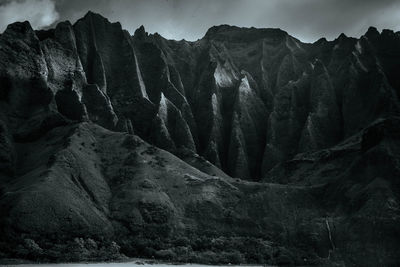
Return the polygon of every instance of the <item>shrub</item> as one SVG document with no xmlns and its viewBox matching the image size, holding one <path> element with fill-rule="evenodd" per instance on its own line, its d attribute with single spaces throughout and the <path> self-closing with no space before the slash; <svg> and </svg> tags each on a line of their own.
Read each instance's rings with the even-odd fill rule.
<svg viewBox="0 0 400 267">
<path fill-rule="evenodd" d="M 202 263 L 205 264 L 218 264 L 220 261 L 219 255 L 217 253 L 210 251 L 206 251 L 198 253 L 198 258 L 197 256 L 196 262 Z"/>
<path fill-rule="evenodd" d="M 172 241 L 173 245 L 177 247 L 184 247 L 189 245 L 190 243 L 189 239 L 186 237 L 178 237 Z"/>
<path fill-rule="evenodd" d="M 160 259 L 167 260 L 172 260 L 176 258 L 176 253 L 170 249 L 165 249 L 167 250 L 160 250 L 155 252 L 155 257 Z"/>
<path fill-rule="evenodd" d="M 193 252 L 191 247 L 189 246 L 178 246 L 173 249 L 175 253 L 178 256 L 174 259 L 181 262 L 188 262 Z"/>
<path fill-rule="evenodd" d="M 43 249 L 39 247 L 39 246 L 34 240 L 30 239 L 24 239 L 22 244 L 18 245 L 17 248 L 16 252 L 17 256 L 22 257 L 20 258 L 32 259 L 34 260 L 41 256 L 43 253 Z"/>
<path fill-rule="evenodd" d="M 31 239 L 24 239 L 24 244 L 25 248 L 26 248 L 33 253 L 38 254 L 44 253 L 43 252 L 43 251 L 35 241 Z"/>
<path fill-rule="evenodd" d="M 294 256 L 289 250 L 283 247 L 279 247 L 276 254 L 275 255 L 274 259 L 274 263 L 278 265 L 293 265 L 295 261 Z"/>
<path fill-rule="evenodd" d="M 122 147 L 128 149 L 135 149 L 139 146 L 140 146 L 142 142 L 137 138 L 136 137 L 131 135 L 127 135 L 124 140 L 121 144 Z"/>
<path fill-rule="evenodd" d="M 85 243 L 86 248 L 90 250 L 96 250 L 98 249 L 98 245 L 97 245 L 96 241 L 95 241 L 92 239 L 88 238 Z"/>
<path fill-rule="evenodd" d="M 220 254 L 220 256 L 219 263 L 228 264 L 238 264 L 245 263 L 245 257 L 238 251 L 229 251 L 225 252 L 225 251 Z"/>
<path fill-rule="evenodd" d="M 88 260 L 90 255 L 90 251 L 85 247 L 85 240 L 82 238 L 76 238 L 68 245 L 67 250 L 67 252 L 70 252 L 67 255 L 67 259 L 74 261 L 81 261 Z"/>
<path fill-rule="evenodd" d="M 211 246 L 210 240 L 211 242 L 210 238 L 203 236 L 199 236 L 201 237 L 197 237 L 193 240 L 192 245 L 193 250 L 198 251 L 200 251 L 210 249 L 210 244 Z"/>
<path fill-rule="evenodd" d="M 126 166 L 136 166 L 134 165 L 138 162 L 139 154 L 135 151 L 134 151 L 130 153 L 125 159 L 123 164 Z"/>
<path fill-rule="evenodd" d="M 150 258 L 155 256 L 156 252 L 156 250 L 154 248 L 150 247 L 146 247 L 145 249 L 144 247 L 143 254 L 143 255 Z"/>
<path fill-rule="evenodd" d="M 99 255 L 97 258 L 107 259 L 107 260 L 120 258 L 121 257 L 120 250 L 120 246 L 115 242 L 113 241 L 108 244 L 104 245 L 98 252 L 98 256 Z"/>
<path fill-rule="evenodd" d="M 101 244 L 101 247 L 97 242 L 92 239 L 75 238 L 72 242 L 67 243 L 67 245 L 56 245 L 55 248 L 48 251 L 47 254 L 48 257 L 58 260 L 69 261 L 76 261 L 101 260 L 107 260 L 116 259 L 121 257 L 120 248 L 118 244 L 114 241 Z"/>
</svg>

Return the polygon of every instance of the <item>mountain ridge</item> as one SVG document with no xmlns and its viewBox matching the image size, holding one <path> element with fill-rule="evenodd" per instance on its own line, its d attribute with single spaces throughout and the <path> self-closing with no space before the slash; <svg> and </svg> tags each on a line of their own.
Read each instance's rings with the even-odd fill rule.
<svg viewBox="0 0 400 267">
<path fill-rule="evenodd" d="M 0 166 L 1 256 L 58 260 L 100 259 L 103 247 L 118 254 L 117 245 L 127 256 L 147 256 L 185 261 L 244 262 L 305 265 L 305 259 L 320 264 L 343 262 L 372 267 L 382 261 L 389 265 L 397 263 L 399 203 L 399 137 L 400 55 L 400 36 L 392 31 L 377 32 L 373 27 L 360 39 L 340 35 L 337 39 L 306 44 L 278 29 L 259 29 L 217 26 L 205 37 L 195 42 L 168 40 L 157 34 L 148 34 L 142 26 L 132 36 L 118 23 L 111 23 L 100 15 L 90 12 L 74 24 L 62 22 L 50 30 L 34 31 L 28 22 L 10 24 L 0 38 Z"/>
</svg>

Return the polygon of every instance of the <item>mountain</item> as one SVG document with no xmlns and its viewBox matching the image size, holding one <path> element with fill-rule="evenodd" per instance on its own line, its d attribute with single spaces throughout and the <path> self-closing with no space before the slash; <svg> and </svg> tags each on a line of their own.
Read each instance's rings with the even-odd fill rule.
<svg viewBox="0 0 400 267">
<path fill-rule="evenodd" d="M 89 12 L 74 24 L 62 21 L 54 29 L 34 31 L 28 21 L 10 24 L 0 38 L 0 256 L 50 260 L 74 260 L 109 259 L 120 255 L 154 257 L 171 260 L 213 263 L 324 264 L 344 263 L 358 266 L 399 265 L 400 215 L 400 145 L 400 34 L 389 30 L 378 31 L 372 27 L 359 40 L 342 35 L 332 41 L 321 39 L 311 44 L 303 43 L 280 29 L 256 29 L 221 25 L 210 28 L 202 39 L 195 42 L 168 40 L 157 34 L 148 34 L 142 25 L 132 36 L 117 23 L 112 23 L 98 14 Z"/>
</svg>

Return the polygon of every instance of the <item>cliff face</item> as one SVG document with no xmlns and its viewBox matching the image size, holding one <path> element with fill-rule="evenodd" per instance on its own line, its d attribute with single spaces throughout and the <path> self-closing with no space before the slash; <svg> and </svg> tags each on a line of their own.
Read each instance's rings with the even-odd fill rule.
<svg viewBox="0 0 400 267">
<path fill-rule="evenodd" d="M 115 239 L 128 255 L 160 256 L 169 247 L 179 247 L 172 237 L 190 238 L 183 246 L 198 254 L 215 245 L 215 237 L 253 236 L 262 257 L 258 259 L 244 247 L 240 250 L 246 261 L 303 264 L 304 259 L 321 260 L 332 254 L 333 259 L 365 265 L 384 261 L 388 264 L 398 263 L 399 233 L 399 155 L 400 34 L 385 30 L 381 33 L 372 27 L 359 40 L 342 35 L 330 42 L 322 39 L 312 44 L 305 44 L 278 29 L 239 28 L 225 25 L 212 27 L 203 38 L 195 42 L 166 40 L 158 34 L 148 35 L 141 26 L 132 37 L 117 23 L 112 23 L 99 15 L 90 12 L 73 25 L 65 21 L 48 31 L 33 31 L 28 22 L 11 24 L 0 37 L 0 198 L 2 244 L 17 244 L 26 237 L 53 243 L 61 243 L 71 237 L 90 237 L 96 240 Z M 194 238 L 204 236 L 202 248 Z M 157 244 L 143 243 L 160 238 Z M 223 239 L 227 244 L 235 239 Z"/>
<path fill-rule="evenodd" d="M 197 151 L 232 176 L 256 180 L 268 176 L 267 172 L 278 163 L 291 158 L 298 153 L 314 151 L 334 145 L 360 130 L 376 119 L 391 114 L 398 114 L 399 109 L 398 96 L 398 78 L 393 74 L 399 67 L 395 60 L 388 62 L 388 58 L 399 54 L 396 44 L 400 41 L 398 35 L 388 31 L 375 35 L 373 28 L 359 40 L 342 36 L 331 42 L 321 40 L 313 44 L 304 44 L 280 30 L 243 29 L 227 26 L 218 26 L 210 29 L 202 40 L 192 43 L 167 41 L 158 36 L 153 36 L 170 61 L 186 79 L 182 82 L 196 122 L 204 126 L 198 134 Z M 390 48 L 381 48 L 379 43 L 391 43 Z M 197 80 L 208 75 L 207 84 Z M 196 60 L 196 52 L 185 52 L 190 49 L 194 51 L 202 49 Z M 202 66 L 201 75 L 196 74 Z M 188 62 L 192 56 L 194 63 Z M 204 125 L 204 121 L 208 121 L 210 125 Z"/>
<path fill-rule="evenodd" d="M 227 26 L 212 27 L 202 40 L 194 42 L 164 40 L 160 35 L 149 35 L 140 27 L 132 38 L 118 23 L 112 24 L 97 14 L 89 13 L 71 28 L 67 26 L 56 28 L 65 28 L 66 34 L 55 32 L 54 36 L 71 36 L 59 42 L 68 43 L 84 70 L 88 84 L 96 84 L 109 100 L 118 118 L 118 126 L 112 110 L 100 116 L 94 109 L 89 116 L 97 119 L 99 124 L 110 129 L 126 130 L 130 128 L 142 138 L 179 156 L 182 149 L 198 153 L 231 176 L 252 180 L 259 180 L 278 163 L 288 159 L 301 152 L 307 152 L 329 147 L 360 130 L 379 117 L 397 113 L 399 108 L 398 99 L 399 83 L 396 73 L 400 65 L 392 57 L 399 54 L 398 35 L 387 30 L 380 34 L 372 28 L 359 40 L 342 36 L 330 43 L 323 39 L 313 44 L 304 44 L 279 29 L 244 29 Z"/>
<path fill-rule="evenodd" d="M 111 130 L 134 132 L 147 141 L 179 156 L 182 150 L 198 153 L 232 177 L 260 181 L 277 164 L 292 157 L 298 153 L 314 151 L 329 147 L 357 132 L 378 118 L 399 112 L 398 94 L 400 89 L 398 76 L 399 64 L 394 58 L 400 53 L 398 46 L 399 40 L 398 34 L 384 30 L 380 35 L 373 27 L 359 40 L 342 35 L 331 43 L 323 39 L 313 44 L 304 44 L 279 29 L 245 29 L 223 25 L 211 28 L 201 40 L 194 42 L 167 40 L 158 35 L 148 35 L 142 26 L 132 37 L 117 23 L 111 23 L 99 15 L 90 12 L 73 26 L 62 22 L 53 30 L 36 34 L 31 31 L 30 42 L 36 44 L 37 70 L 48 83 L 55 96 L 58 112 L 75 121 L 87 118 Z M 13 29 L 9 29 L 3 38 L 7 38 Z M 62 101 L 65 97 L 71 101 Z"/>
</svg>

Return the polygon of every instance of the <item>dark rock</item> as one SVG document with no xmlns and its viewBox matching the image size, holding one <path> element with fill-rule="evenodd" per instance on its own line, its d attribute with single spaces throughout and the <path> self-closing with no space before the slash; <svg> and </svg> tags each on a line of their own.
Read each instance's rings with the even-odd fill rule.
<svg viewBox="0 0 400 267">
<path fill-rule="evenodd" d="M 57 105 L 58 111 L 63 115 L 69 119 L 72 120 L 81 121 L 87 117 L 87 113 L 84 104 L 80 101 L 78 93 L 76 91 L 72 90 L 65 89 L 60 91 L 56 94 L 55 98 Z"/>
<path fill-rule="evenodd" d="M 373 26 L 369 27 L 365 35 L 369 38 L 373 39 L 377 38 L 380 34 L 378 31 L 376 27 L 371 27 Z"/>
<path fill-rule="evenodd" d="M 91 84 L 84 87 L 82 91 L 82 102 L 85 104 L 88 114 L 90 120 L 106 128 L 110 129 L 114 129 L 117 123 L 118 119 L 114 111 L 111 103 L 108 97 L 105 93 L 100 90 L 96 84 Z M 132 127 L 132 125 L 129 126 Z"/>
<path fill-rule="evenodd" d="M 399 152 L 400 40 L 398 34 L 385 29 L 381 34 L 373 27 L 359 40 L 342 34 L 334 41 L 320 40 L 312 44 L 303 43 L 279 29 L 242 28 L 223 25 L 210 28 L 205 37 L 195 42 L 167 40 L 158 34 L 148 35 L 142 26 L 132 36 L 117 23 L 111 23 L 100 15 L 90 12 L 74 24 L 62 22 L 53 30 L 33 31 L 28 22 L 10 24 L 0 38 L 0 231 L 0 255 L 61 259 L 62 253 L 72 253 L 66 259 L 85 260 L 101 253 L 113 259 L 120 249 L 129 256 L 152 256 L 185 261 L 198 260 L 210 263 L 227 263 L 228 259 L 266 264 L 306 264 L 304 259 L 318 264 L 334 261 L 364 265 L 398 265 L 399 231 Z M 174 242 L 174 238 L 183 238 L 186 242 Z"/>
<path fill-rule="evenodd" d="M 140 40 L 144 40 L 148 35 L 145 30 L 144 26 L 142 25 L 137 29 L 135 30 L 134 37 Z"/>
<path fill-rule="evenodd" d="M 4 173 L 7 175 L 13 176 L 15 172 L 16 156 L 16 154 L 11 134 L 10 134 L 6 125 L 3 121 L 0 121 L 0 163 L 0 173 Z"/>
</svg>

